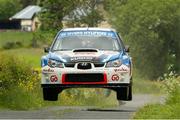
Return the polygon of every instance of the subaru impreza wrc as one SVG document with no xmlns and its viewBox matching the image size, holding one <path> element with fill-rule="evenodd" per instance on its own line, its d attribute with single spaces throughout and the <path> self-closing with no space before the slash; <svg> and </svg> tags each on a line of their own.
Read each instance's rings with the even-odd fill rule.
<svg viewBox="0 0 180 120">
<path fill-rule="evenodd" d="M 116 91 L 118 100 L 122 100 L 127 101 L 132 100 L 132 63 L 131 58 L 128 54 L 129 48 L 124 46 L 122 39 L 119 35 L 114 29 L 96 28 L 67 28 L 59 31 L 56 36 L 50 47 L 45 48 L 44 50 L 47 54 L 41 57 L 42 77 L 41 84 L 43 91 L 43 96 L 44 100 L 53 101 L 58 100 L 58 94 L 62 92 L 64 89 L 73 88 L 85 87 L 86 88 L 105 88 L 110 89 Z"/>
</svg>

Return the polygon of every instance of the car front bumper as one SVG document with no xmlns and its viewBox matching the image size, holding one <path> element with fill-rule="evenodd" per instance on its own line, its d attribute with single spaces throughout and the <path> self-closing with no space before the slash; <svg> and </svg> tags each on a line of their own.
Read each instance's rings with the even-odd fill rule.
<svg viewBox="0 0 180 120">
<path fill-rule="evenodd" d="M 110 85 L 109 87 L 112 87 L 115 85 L 116 88 L 119 84 L 120 86 L 125 85 L 129 85 L 131 82 L 131 72 L 130 68 L 125 65 L 121 65 L 120 67 L 108 68 L 102 67 L 91 69 L 84 70 L 73 68 L 51 68 L 48 66 L 43 67 L 42 70 L 42 78 L 41 82 L 42 86 L 43 87 L 51 85 L 57 86 L 61 86 L 70 87 L 68 86 L 74 87 L 78 86 L 94 87 L 99 86 L 104 87 L 108 87 Z M 81 79 L 80 81 L 76 80 L 72 81 L 68 81 L 67 79 L 67 75 L 74 75 L 73 78 L 77 79 Z M 85 81 L 90 79 L 85 78 L 88 77 L 88 75 L 92 76 L 93 74 L 92 80 L 88 81 Z M 95 75 L 103 75 L 100 79 L 102 78 L 102 80 L 97 81 L 98 76 Z M 78 75 L 82 78 L 79 78 L 75 75 Z M 84 78 L 84 80 L 83 81 L 83 76 Z M 82 75 L 86 75 L 84 76 Z M 93 80 L 94 78 L 94 82 Z"/>
</svg>

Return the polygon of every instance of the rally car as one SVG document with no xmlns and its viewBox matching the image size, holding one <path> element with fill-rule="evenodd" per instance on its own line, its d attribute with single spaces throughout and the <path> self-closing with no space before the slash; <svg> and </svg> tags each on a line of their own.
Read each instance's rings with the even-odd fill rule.
<svg viewBox="0 0 180 120">
<path fill-rule="evenodd" d="M 44 100 L 53 101 L 58 100 L 58 94 L 62 92 L 64 89 L 71 88 L 84 87 L 91 88 L 89 87 L 96 88 L 105 88 L 110 89 L 116 91 L 117 95 L 117 99 L 120 100 L 128 101 L 132 100 L 132 63 L 131 58 L 128 54 L 129 48 L 124 46 L 122 39 L 114 29 L 96 28 L 67 28 L 59 31 L 56 36 L 51 46 L 44 49 L 44 51 L 49 54 L 42 56 L 41 62 L 42 70 L 42 78 L 41 85 L 43 89 L 43 96 Z"/>
</svg>

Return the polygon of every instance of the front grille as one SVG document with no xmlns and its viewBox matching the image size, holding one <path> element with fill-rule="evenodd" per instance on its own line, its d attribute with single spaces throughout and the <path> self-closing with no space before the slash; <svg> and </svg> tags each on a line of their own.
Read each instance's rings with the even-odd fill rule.
<svg viewBox="0 0 180 120">
<path fill-rule="evenodd" d="M 104 74 L 98 73 L 90 73 L 92 74 L 89 73 L 87 74 L 66 74 L 65 77 L 65 82 L 104 82 L 105 81 L 104 76 Z"/>
<path fill-rule="evenodd" d="M 77 69 L 91 69 L 91 67 L 90 63 L 86 64 L 89 66 L 82 66 L 83 63 L 84 65 L 83 61 L 82 63 L 79 63 L 77 67 L 79 68 Z M 69 67 L 74 68 L 75 67 L 75 63 L 64 63 L 65 68 L 66 67 Z M 93 63 L 95 67 L 103 67 L 105 63 Z"/>
<path fill-rule="evenodd" d="M 76 63 L 65 63 L 65 65 L 64 63 L 65 67 L 70 67 L 74 68 L 75 64 Z"/>
<path fill-rule="evenodd" d="M 94 63 L 94 66 L 97 67 L 103 67 L 104 65 L 104 63 Z"/>
<path fill-rule="evenodd" d="M 91 69 L 91 63 L 81 62 L 83 63 L 78 63 L 77 68 L 80 69 Z"/>
</svg>

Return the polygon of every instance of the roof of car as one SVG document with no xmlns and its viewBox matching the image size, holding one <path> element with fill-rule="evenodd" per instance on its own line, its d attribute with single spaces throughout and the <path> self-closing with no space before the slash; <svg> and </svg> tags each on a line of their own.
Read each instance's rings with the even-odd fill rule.
<svg viewBox="0 0 180 120">
<path fill-rule="evenodd" d="M 115 33 L 115 30 L 110 28 L 104 28 L 90 27 L 83 27 L 79 28 L 65 28 L 61 31 L 86 31 L 91 30 L 104 31 L 114 31 Z"/>
</svg>

